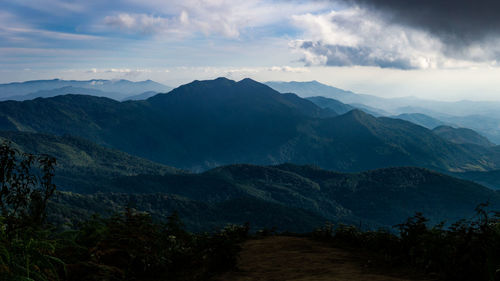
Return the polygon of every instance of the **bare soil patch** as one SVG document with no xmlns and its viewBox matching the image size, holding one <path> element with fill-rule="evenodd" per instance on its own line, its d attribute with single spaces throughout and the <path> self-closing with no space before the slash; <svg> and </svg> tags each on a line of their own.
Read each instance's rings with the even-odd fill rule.
<svg viewBox="0 0 500 281">
<path fill-rule="evenodd" d="M 369 254 L 335 248 L 323 243 L 304 238 L 280 236 L 276 236 L 257 240 L 251 240 L 244 243 L 237 270 L 225 274 L 215 279 L 221 281 L 244 281 L 251 280 L 274 281 L 290 280 L 297 281 L 321 281 L 325 280 L 346 281 L 429 281 L 409 270 L 381 266 L 373 260 Z"/>
</svg>

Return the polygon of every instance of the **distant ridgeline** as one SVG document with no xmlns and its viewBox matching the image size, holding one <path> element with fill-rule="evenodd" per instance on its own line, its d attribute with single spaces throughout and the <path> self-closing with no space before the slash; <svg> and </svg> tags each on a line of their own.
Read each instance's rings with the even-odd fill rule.
<svg viewBox="0 0 500 281">
<path fill-rule="evenodd" d="M 117 100 L 138 100 L 145 99 L 158 93 L 165 93 L 171 90 L 172 88 L 150 80 L 138 82 L 134 82 L 126 80 L 105 80 L 97 79 L 85 81 L 66 80 L 55 79 L 51 80 L 39 80 L 16 83 L 0 84 L 0 100 L 14 100 L 18 101 L 29 100 L 37 98 L 45 98 L 68 94 L 75 94 L 105 97 Z"/>
<path fill-rule="evenodd" d="M 430 129 L 443 125 L 472 129 L 487 137 L 491 141 L 500 144 L 500 106 L 500 102 L 490 101 L 473 101 L 465 100 L 454 102 L 450 102 L 420 99 L 415 97 L 383 98 L 371 95 L 355 93 L 337 88 L 314 81 L 306 82 L 268 82 L 265 84 L 280 92 L 285 93 L 292 92 L 302 97 L 307 98 L 316 104 L 321 107 L 328 107 L 332 106 L 332 100 L 338 103 L 339 101 L 350 106 L 361 109 L 366 112 L 375 116 L 393 116 L 396 118 L 406 120 Z"/>
</svg>

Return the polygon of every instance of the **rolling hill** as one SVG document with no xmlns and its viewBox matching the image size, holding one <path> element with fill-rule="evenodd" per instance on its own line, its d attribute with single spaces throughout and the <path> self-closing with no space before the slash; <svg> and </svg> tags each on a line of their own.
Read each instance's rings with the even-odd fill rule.
<svg viewBox="0 0 500 281">
<path fill-rule="evenodd" d="M 490 142 L 487 138 L 474 131 L 470 129 L 464 128 L 455 128 L 448 126 L 440 126 L 433 129 L 433 132 L 445 139 L 451 142 L 459 144 L 473 144 L 481 146 L 488 147 L 494 146 L 494 144 Z"/>
<path fill-rule="evenodd" d="M 200 173 L 188 173 L 145 160 L 74 137 L 65 136 L 61 137 L 30 133 L 10 132 L 1 132 L 2 139 L 11 141 L 14 146 L 26 152 L 51 154 L 58 158 L 55 181 L 61 193 L 53 199 L 51 220 L 58 222 L 76 222 L 96 213 L 107 215 L 120 211 L 129 206 L 152 213 L 154 217 L 161 220 L 176 210 L 192 230 L 206 230 L 226 224 L 250 222 L 255 227 L 277 227 L 282 230 L 299 231 L 309 231 L 327 221 L 360 224 L 367 228 L 388 227 L 401 222 L 419 210 L 435 223 L 445 220 L 449 222 L 472 216 L 478 203 L 490 202 L 492 208 L 500 208 L 500 193 L 468 181 L 461 180 L 425 169 L 405 167 L 380 169 L 356 173 L 343 173 L 325 170 L 314 166 L 287 164 L 272 166 L 262 166 L 243 164 L 223 166 Z"/>
<path fill-rule="evenodd" d="M 47 154 L 57 158 L 57 163 L 54 180 L 58 187 L 63 190 L 84 192 L 86 193 L 105 190 L 101 187 L 109 180 L 115 177 L 122 176 L 129 176 L 142 174 L 157 175 L 184 173 L 183 171 L 129 155 L 123 152 L 97 145 L 89 141 L 80 138 L 68 136 L 55 136 L 43 134 L 20 132 L 12 132 L 0 131 L 0 140 L 9 142 L 15 147 L 21 151 L 36 154 Z"/>
<path fill-rule="evenodd" d="M 276 166 L 232 165 L 218 168 L 199 174 L 171 174 L 151 176 L 143 175 L 117 177 L 113 180 L 105 182 L 102 188 L 107 191 L 90 194 L 78 194 L 63 192 L 54 201 L 65 214 L 56 213 L 60 219 L 83 218 L 94 213 L 108 214 L 122 210 L 127 206 L 132 206 L 141 211 L 148 211 L 160 219 L 177 210 L 195 229 L 207 229 L 216 225 L 220 226 L 226 223 L 242 223 L 248 221 L 254 226 L 265 227 L 277 226 L 280 230 L 309 231 L 327 221 L 361 225 L 366 228 L 390 227 L 403 221 L 417 212 L 422 212 L 432 224 L 444 221 L 451 223 L 460 219 L 473 217 L 476 205 L 489 201 L 492 209 L 500 208 L 500 196 L 497 192 L 474 183 L 462 180 L 420 168 L 389 168 L 352 174 L 327 171 L 316 167 L 285 164 Z"/>
</svg>

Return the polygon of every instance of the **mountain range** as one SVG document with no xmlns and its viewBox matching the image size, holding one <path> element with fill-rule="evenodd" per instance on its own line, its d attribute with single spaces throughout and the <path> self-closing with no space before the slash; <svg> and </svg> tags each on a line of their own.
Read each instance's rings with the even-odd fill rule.
<svg viewBox="0 0 500 281">
<path fill-rule="evenodd" d="M 301 82 L 292 81 L 290 82 L 266 82 L 265 84 L 278 91 L 283 93 L 292 92 L 302 97 L 306 97 L 321 96 L 338 100 L 347 104 L 353 104 L 357 103 L 381 109 L 393 114 L 410 113 L 414 112 L 407 112 L 409 108 L 416 108 L 425 109 L 446 115 L 457 116 L 465 116 L 478 114 L 480 113 L 489 116 L 500 117 L 500 114 L 497 109 L 500 105 L 500 102 L 488 101 L 476 101 L 464 100 L 452 102 L 422 99 L 413 97 L 384 98 L 372 95 L 356 93 L 331 86 L 323 84 L 317 81 Z"/>
<path fill-rule="evenodd" d="M 16 100 L 18 101 L 29 100 L 40 97 L 44 98 L 67 94 L 73 94 L 90 95 L 109 98 L 117 100 L 132 99 L 140 99 L 144 97 L 149 97 L 147 93 L 165 93 L 171 90 L 172 88 L 150 80 L 137 82 L 133 82 L 128 80 L 89 80 L 85 81 L 67 80 L 54 79 L 52 80 L 39 80 L 4 84 L 0 84 L 0 100 Z"/>
<path fill-rule="evenodd" d="M 431 129 L 435 127 L 428 127 L 429 124 L 449 125 L 473 129 L 485 136 L 491 141 L 495 143 L 500 143 L 500 113 L 498 109 L 500 106 L 500 102 L 490 101 L 471 101 L 465 100 L 454 102 L 449 102 L 421 99 L 413 97 L 391 98 L 383 98 L 371 95 L 360 94 L 344 90 L 320 83 L 316 81 L 304 82 L 267 82 L 266 84 L 276 90 L 283 93 L 293 92 L 302 97 L 308 98 L 316 96 L 320 96 L 337 100 L 341 102 L 363 110 L 375 116 L 397 116 L 397 118 L 408 120 L 427 127 Z M 435 121 L 430 122 L 424 119 L 435 119 Z M 415 117 L 414 113 L 420 115 Z M 426 115 L 425 118 L 421 115 Z"/>
<path fill-rule="evenodd" d="M 366 228 L 391 227 L 419 211 L 436 223 L 444 220 L 448 223 L 473 216 L 475 206 L 488 201 L 493 209 L 500 207 L 500 193 L 470 181 L 479 182 L 491 188 L 498 188 L 497 174 L 500 163 L 500 149 L 472 130 L 441 126 L 431 129 L 393 117 L 375 117 L 351 105 L 326 98 L 301 98 L 293 94 L 282 94 L 265 85 L 249 79 L 238 81 L 219 78 L 214 80 L 196 81 L 179 87 L 166 94 L 157 94 L 145 100 L 120 102 L 109 98 L 84 95 L 66 95 L 23 101 L 0 101 L 0 139 L 11 142 L 13 146 L 24 152 L 54 155 L 58 161 L 54 180 L 60 192 L 51 202 L 51 222 L 71 225 L 95 213 L 110 215 L 128 206 L 151 213 L 154 218 L 163 220 L 174 211 L 178 212 L 190 230 L 208 230 L 230 223 L 250 222 L 254 228 L 272 228 L 300 232 L 309 231 L 327 221 L 361 225 Z"/>
<path fill-rule="evenodd" d="M 79 95 L 67 95 L 19 102 L 9 101 L 0 103 L 0 129 L 56 135 L 70 135 L 83 138 L 99 144 L 167 165 L 194 171 L 199 171 L 227 164 L 244 163 L 267 165 L 289 162 L 300 164 L 314 164 L 323 168 L 344 171 L 354 171 L 397 166 L 416 166 L 447 171 L 490 170 L 499 167 L 500 159 L 497 147 L 471 146 L 454 143 L 441 137 L 430 130 L 403 120 L 384 117 L 377 118 L 356 109 L 340 115 L 330 108 L 320 108 L 312 102 L 292 94 L 282 94 L 261 83 L 248 79 L 237 82 L 223 78 L 213 80 L 197 81 L 178 87 L 167 94 L 160 94 L 143 101 L 132 101 L 120 102 L 105 98 Z"/>
</svg>

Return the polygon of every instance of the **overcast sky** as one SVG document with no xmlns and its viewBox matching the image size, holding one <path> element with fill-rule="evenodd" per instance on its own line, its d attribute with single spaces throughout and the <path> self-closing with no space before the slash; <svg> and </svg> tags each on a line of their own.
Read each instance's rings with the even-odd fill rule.
<svg viewBox="0 0 500 281">
<path fill-rule="evenodd" d="M 90 79 L 94 78 L 142 80 L 151 79 L 172 86 L 192 81 L 223 76 L 234 79 L 250 77 L 260 81 L 292 80 L 301 81 L 315 80 L 345 89 L 387 97 L 412 96 L 445 100 L 500 100 L 500 16 L 500 0 L 332 0 L 328 1 L 258 0 L 97 0 L 76 1 L 56 0 L 0 0 L 0 83 L 38 79 Z"/>
</svg>

